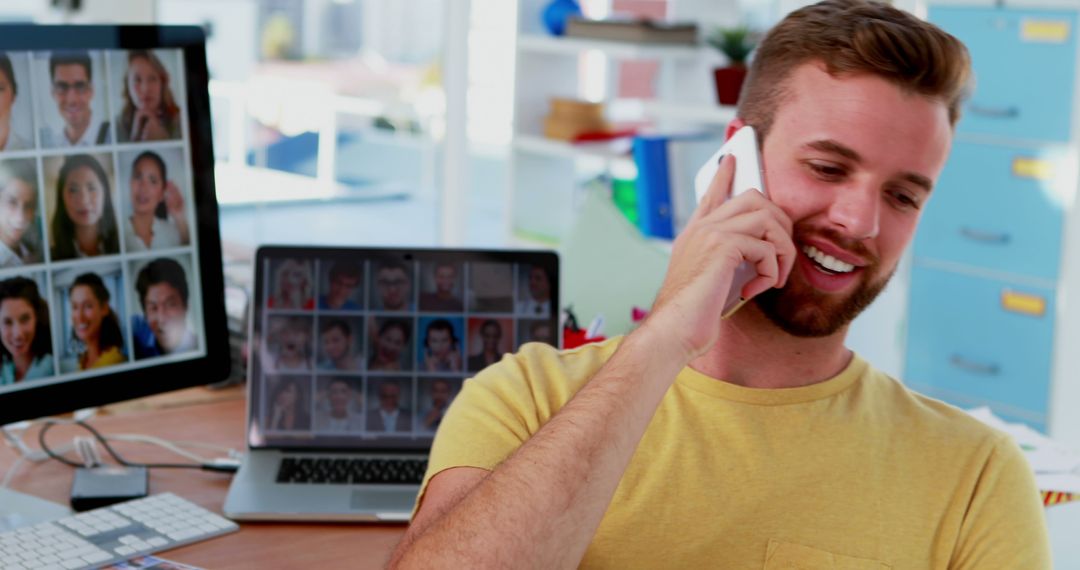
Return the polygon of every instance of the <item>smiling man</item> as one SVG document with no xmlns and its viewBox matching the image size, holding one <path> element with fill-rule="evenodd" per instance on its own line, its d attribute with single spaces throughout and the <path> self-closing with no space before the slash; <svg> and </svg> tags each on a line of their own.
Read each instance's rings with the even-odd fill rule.
<svg viewBox="0 0 1080 570">
<path fill-rule="evenodd" d="M 467 381 L 439 428 L 413 524 L 390 562 L 396 567 L 799 568 L 1049 568 L 1048 539 L 1033 476 L 1015 442 L 949 406 L 917 394 L 872 367 L 843 345 L 850 321 L 883 289 L 911 238 L 947 157 L 970 71 L 968 51 L 953 37 L 893 7 L 861 0 L 828 0 L 793 12 L 772 30 L 758 48 L 730 134 L 746 123 L 758 129 L 768 198 L 751 191 L 729 200 L 735 160 L 726 157 L 698 209 L 675 243 L 666 276 L 648 319 L 627 337 L 562 353 L 535 343 Z M 747 261 L 759 274 L 740 291 L 750 302 L 726 321 L 719 316 L 736 268 Z"/>
<path fill-rule="evenodd" d="M 111 143 L 108 121 L 95 121 L 93 117 L 92 103 L 95 93 L 90 55 L 84 51 L 72 52 L 58 52 L 51 55 L 49 62 L 51 93 L 62 121 L 62 127 L 57 130 L 46 127 L 41 128 L 42 144 L 44 148 L 59 148 L 82 147 Z"/>
<path fill-rule="evenodd" d="M 198 337 L 189 327 L 187 317 L 189 289 L 184 269 L 177 261 L 167 258 L 159 258 L 150 262 L 139 271 L 135 286 L 144 315 L 132 318 L 136 359 L 192 351 L 198 347 Z"/>
</svg>

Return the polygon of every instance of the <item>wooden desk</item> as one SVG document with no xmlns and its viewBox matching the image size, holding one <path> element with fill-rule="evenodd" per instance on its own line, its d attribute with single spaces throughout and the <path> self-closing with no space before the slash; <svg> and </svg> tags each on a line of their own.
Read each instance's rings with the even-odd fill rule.
<svg viewBox="0 0 1080 570">
<path fill-rule="evenodd" d="M 210 569 L 289 568 L 381 568 L 405 530 L 405 525 L 342 524 L 242 523 L 238 532 L 161 553 L 166 558 Z M 243 450 L 245 403 L 241 397 L 224 401 L 142 411 L 128 411 L 91 420 L 91 424 L 105 434 L 136 433 L 176 440 L 200 441 Z M 150 476 L 150 493 L 172 492 L 220 514 L 230 481 L 230 475 L 197 470 L 175 469 L 152 469 Z M 11 484 L 12 489 L 64 504 L 68 501 L 73 469 L 54 460 L 39 464 L 23 463 Z M 121 442 L 113 445 L 127 460 L 181 462 L 186 460 L 154 445 Z M 49 431 L 49 443 L 58 446 L 68 441 L 73 433 L 86 431 L 58 425 Z M 11 448 L 0 444 L 0 477 L 12 466 L 17 456 Z M 37 431 L 33 430 L 25 438 L 36 449 Z M 195 450 L 201 455 L 211 455 L 204 450 Z"/>
</svg>

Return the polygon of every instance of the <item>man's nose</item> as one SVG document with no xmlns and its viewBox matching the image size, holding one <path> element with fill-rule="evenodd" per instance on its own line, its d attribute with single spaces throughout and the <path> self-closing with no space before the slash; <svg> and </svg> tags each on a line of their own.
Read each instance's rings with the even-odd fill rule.
<svg viewBox="0 0 1080 570">
<path fill-rule="evenodd" d="M 846 187 L 838 189 L 832 206 L 829 212 L 829 219 L 848 236 L 854 239 L 864 239 L 876 237 L 879 231 L 879 223 L 881 202 L 878 190 L 870 186 L 859 185 Z"/>
</svg>

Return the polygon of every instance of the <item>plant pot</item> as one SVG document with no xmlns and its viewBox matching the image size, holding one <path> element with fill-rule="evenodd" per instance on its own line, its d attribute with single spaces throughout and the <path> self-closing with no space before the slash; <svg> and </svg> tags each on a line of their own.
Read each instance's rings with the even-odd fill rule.
<svg viewBox="0 0 1080 570">
<path fill-rule="evenodd" d="M 747 68 L 742 66 L 732 67 L 718 68 L 714 69 L 714 76 L 718 101 L 722 105 L 737 105 L 739 96 L 744 81 L 747 74 Z"/>
</svg>

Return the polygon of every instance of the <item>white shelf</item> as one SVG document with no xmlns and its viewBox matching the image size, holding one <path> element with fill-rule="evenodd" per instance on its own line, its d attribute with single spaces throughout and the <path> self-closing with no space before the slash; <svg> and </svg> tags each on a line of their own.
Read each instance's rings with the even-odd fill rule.
<svg viewBox="0 0 1080 570">
<path fill-rule="evenodd" d="M 554 157 L 567 158 L 592 157 L 607 160 L 632 160 L 630 153 L 631 145 L 628 138 L 608 142 L 586 143 L 575 144 L 533 135 L 517 134 L 514 139 L 513 144 L 515 149 L 521 152 Z"/>
<path fill-rule="evenodd" d="M 624 42 L 548 36 L 532 34 L 518 36 L 518 49 L 523 52 L 572 55 L 591 50 L 599 51 L 611 57 L 627 59 L 660 59 L 693 60 L 700 56 L 702 49 L 698 46 L 651 44 L 653 45 Z"/>
<path fill-rule="evenodd" d="M 716 104 L 681 102 L 653 99 L 614 99 L 609 104 L 608 117 L 615 121 L 636 121 L 640 120 L 669 121 L 707 126 L 724 126 L 735 117 L 737 108 L 733 106 L 721 106 Z"/>
</svg>

